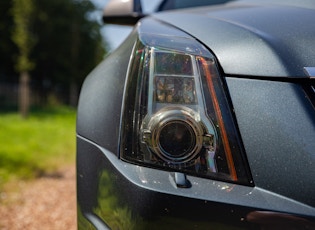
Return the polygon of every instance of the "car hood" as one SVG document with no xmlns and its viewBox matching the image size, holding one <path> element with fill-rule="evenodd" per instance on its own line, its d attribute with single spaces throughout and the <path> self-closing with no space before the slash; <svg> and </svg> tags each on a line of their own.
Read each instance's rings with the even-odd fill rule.
<svg viewBox="0 0 315 230">
<path fill-rule="evenodd" d="M 232 75 L 244 75 L 266 77 L 282 77 L 303 78 L 308 77 L 303 70 L 304 67 L 315 67 L 315 1 L 298 1 L 297 5 L 286 3 L 272 3 L 252 1 L 235 1 L 235 2 L 223 5 L 212 7 L 205 7 L 186 10 L 177 10 L 159 13 L 151 15 L 156 19 L 172 25 L 188 33 L 207 46 L 216 56 L 225 74 Z"/>
</svg>

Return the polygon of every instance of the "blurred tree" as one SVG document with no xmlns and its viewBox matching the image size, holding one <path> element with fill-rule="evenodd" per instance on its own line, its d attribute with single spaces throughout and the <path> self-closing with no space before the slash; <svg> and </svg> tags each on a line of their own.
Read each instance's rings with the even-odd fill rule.
<svg viewBox="0 0 315 230">
<path fill-rule="evenodd" d="M 32 0 L 33 6 L 33 13 L 28 28 L 30 44 L 27 48 L 28 56 L 28 72 L 31 76 L 30 83 L 32 90 L 33 97 L 37 98 L 36 103 L 45 104 L 49 101 L 49 95 L 55 95 L 60 102 L 75 105 L 78 97 L 78 92 L 85 76 L 102 60 L 106 52 L 106 43 L 100 33 L 101 25 L 90 15 L 96 10 L 94 5 L 88 0 L 56 0 L 50 1 Z M 13 15 L 15 3 L 25 0 L 1 0 L 0 5 L 0 83 L 8 80 L 11 82 L 17 82 L 17 76 L 14 71 L 13 67 L 21 54 L 19 46 L 15 45 L 16 41 L 13 42 L 11 34 L 17 33 Z M 24 37 L 17 36 L 15 39 L 19 40 Z M 27 4 L 31 1 L 26 0 Z"/>
<path fill-rule="evenodd" d="M 25 118 L 27 117 L 30 103 L 30 95 L 29 82 L 30 78 L 28 72 L 34 68 L 34 63 L 30 59 L 30 54 L 35 43 L 30 28 L 32 24 L 32 20 L 31 19 L 34 9 L 32 0 L 13 0 L 12 12 L 14 25 L 12 35 L 12 39 L 18 48 L 19 54 L 17 58 L 15 67 L 17 71 L 20 75 L 19 86 L 19 108 L 21 115 Z"/>
<path fill-rule="evenodd" d="M 0 3 L 0 54 L 1 52 L 0 59 L 0 80 L 6 80 L 4 81 L 13 80 L 12 77 L 15 73 L 13 62 L 13 58 L 12 53 L 17 54 L 17 48 L 13 42 L 10 35 L 12 30 L 13 20 L 12 14 L 10 10 L 12 7 L 12 0 L 1 0 Z"/>
<path fill-rule="evenodd" d="M 89 19 L 89 14 L 95 10 L 95 6 L 88 0 L 59 0 L 49 1 L 35 0 L 37 8 L 36 16 L 37 16 L 34 27 L 37 32 L 38 42 L 34 50 L 34 60 L 36 61 L 37 67 L 34 71 L 36 78 L 36 82 L 38 83 L 42 93 L 41 98 L 45 100 L 51 91 L 66 91 L 69 96 L 67 102 L 75 106 L 77 101 L 79 88 L 85 77 L 97 63 L 101 61 L 105 53 L 105 48 L 103 39 L 100 33 L 100 26 L 98 22 Z"/>
</svg>

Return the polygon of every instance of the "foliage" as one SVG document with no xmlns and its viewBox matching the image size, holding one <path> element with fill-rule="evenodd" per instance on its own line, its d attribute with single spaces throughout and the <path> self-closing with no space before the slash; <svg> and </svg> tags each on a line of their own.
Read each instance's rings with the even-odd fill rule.
<svg viewBox="0 0 315 230">
<path fill-rule="evenodd" d="M 12 39 L 18 48 L 19 52 L 15 65 L 16 71 L 20 73 L 19 92 L 19 109 L 23 118 L 26 118 L 28 114 L 30 102 L 29 77 L 29 71 L 34 68 L 34 63 L 30 61 L 29 57 L 35 42 L 33 38 L 31 33 L 30 28 L 32 24 L 32 20 L 31 20 L 34 8 L 32 0 L 13 0 L 12 13 L 14 23 L 13 28 Z"/>
<path fill-rule="evenodd" d="M 12 80 L 14 79 L 9 79 L 14 73 L 13 56 L 17 56 L 18 52 L 16 45 L 13 43 L 11 34 L 12 34 L 13 19 L 11 11 L 9 10 L 12 6 L 12 0 L 1 0 L 0 3 L 0 54 L 1 52 L 0 59 L 0 79 L 7 80 L 5 81 Z"/>
<path fill-rule="evenodd" d="M 12 39 L 17 46 L 19 51 L 19 53 L 16 64 L 16 70 L 19 72 L 29 71 L 29 70 L 33 69 L 34 65 L 29 59 L 30 54 L 33 46 L 34 46 L 35 42 L 31 33 L 30 28 L 32 23 L 31 18 L 34 10 L 33 1 L 31 0 L 13 0 L 12 12 L 14 25 L 13 24 L 13 28 Z"/>
<path fill-rule="evenodd" d="M 1 40 L 0 47 L 0 81 L 17 82 L 17 73 L 13 72 L 13 67 L 17 57 L 21 56 L 20 60 L 19 69 L 22 67 L 30 70 L 32 93 L 36 92 L 36 103 L 45 104 L 51 94 L 58 95 L 62 102 L 69 103 L 70 86 L 77 86 L 78 89 L 86 76 L 102 59 L 106 51 L 106 43 L 100 33 L 100 27 L 102 26 L 89 15 L 96 10 L 91 1 L 85 0 L 55 0 L 51 1 L 33 0 L 0 0 L 0 36 Z M 21 8 L 28 12 L 33 12 L 32 17 L 28 20 L 22 20 L 15 17 L 17 11 L 16 7 Z M 17 23 L 22 26 L 14 28 Z M 27 30 L 17 29 L 27 27 Z M 23 52 L 18 51 L 23 46 Z M 18 42 L 18 47 L 13 44 Z M 29 6 L 33 1 L 33 7 Z M 29 27 L 24 23 L 30 23 Z M 25 58 L 28 54 L 30 59 Z"/>
<path fill-rule="evenodd" d="M 119 191 L 115 191 L 115 189 L 113 185 L 113 181 L 115 181 L 115 175 L 110 174 L 105 170 L 100 173 L 98 192 L 97 196 L 98 200 L 98 205 L 94 208 L 93 212 L 97 215 L 112 229 L 131 229 L 129 230 L 138 229 L 146 229 L 142 218 L 134 213 L 132 211 L 123 201 L 117 199 Z"/>
<path fill-rule="evenodd" d="M 95 10 L 94 5 L 89 1 L 56 0 L 50 1 L 35 0 L 37 8 L 36 15 L 37 15 L 34 27 L 37 37 L 38 43 L 35 48 L 33 56 L 38 66 L 34 72 L 38 82 L 44 81 L 46 85 L 67 84 L 74 80 L 81 83 L 85 77 L 91 70 L 102 58 L 104 54 L 103 40 L 100 34 L 100 26 L 97 22 L 88 20 L 88 13 Z"/>
<path fill-rule="evenodd" d="M 54 171 L 58 167 L 65 164 L 69 164 L 74 162 L 75 150 L 75 111 L 66 107 L 57 107 L 59 108 L 33 109 L 28 120 L 24 120 L 15 113 L 0 114 L 0 137 L 1 141 L 0 150 L 0 186 L 9 179 L 32 178 Z"/>
</svg>

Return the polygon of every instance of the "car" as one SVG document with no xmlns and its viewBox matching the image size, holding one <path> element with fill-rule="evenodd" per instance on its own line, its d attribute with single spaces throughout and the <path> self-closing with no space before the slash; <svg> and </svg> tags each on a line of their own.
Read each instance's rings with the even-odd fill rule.
<svg viewBox="0 0 315 230">
<path fill-rule="evenodd" d="M 135 25 L 128 38 L 87 76 L 81 90 L 77 115 L 77 200 L 79 229 L 284 229 L 315 229 L 315 25 L 315 2 L 310 0 L 278 0 L 186 1 L 164 0 L 154 13 L 143 14 L 139 0 L 111 0 L 105 9 L 103 18 L 105 23 Z"/>
</svg>

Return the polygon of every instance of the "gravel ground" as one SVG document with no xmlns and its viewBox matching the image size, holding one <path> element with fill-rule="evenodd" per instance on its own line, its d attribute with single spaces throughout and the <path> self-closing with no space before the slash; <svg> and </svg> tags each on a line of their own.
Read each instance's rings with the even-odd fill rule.
<svg viewBox="0 0 315 230">
<path fill-rule="evenodd" d="M 4 191 L 11 191 L 0 193 L 0 230 L 41 229 L 54 230 L 65 229 L 67 230 L 76 229 L 76 199 L 75 176 L 75 167 L 71 166 L 59 171 L 59 172 L 52 175 L 47 175 L 33 181 L 25 182 L 19 182 L 18 185 L 12 185 Z"/>
</svg>

